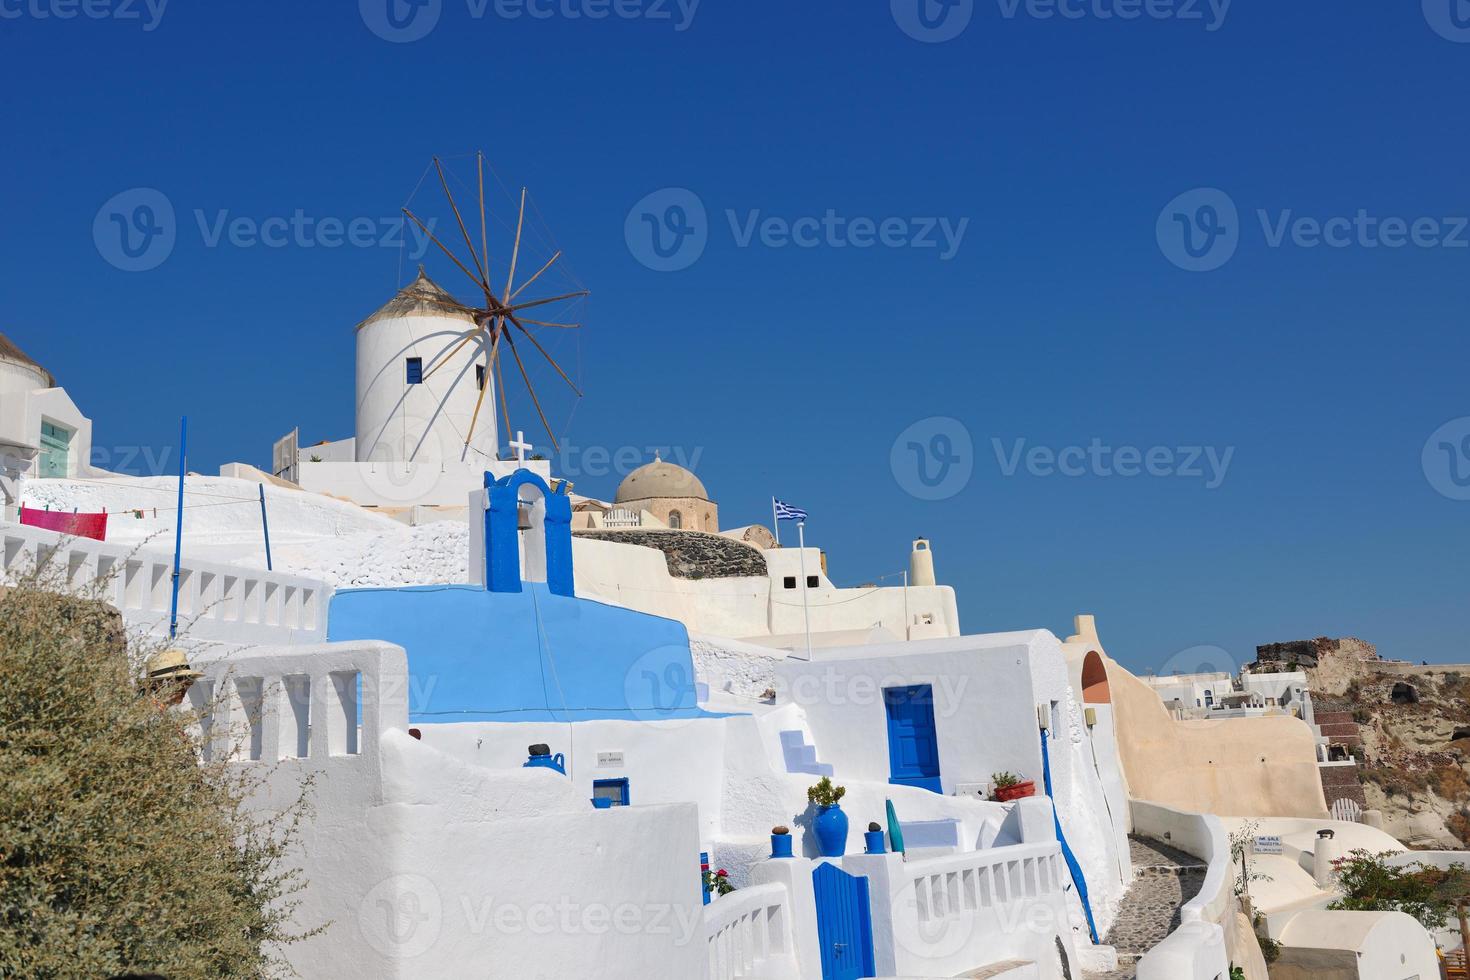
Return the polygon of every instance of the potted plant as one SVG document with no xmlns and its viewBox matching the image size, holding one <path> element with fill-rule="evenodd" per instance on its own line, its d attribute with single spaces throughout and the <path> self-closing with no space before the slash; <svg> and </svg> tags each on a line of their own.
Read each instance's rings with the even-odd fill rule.
<svg viewBox="0 0 1470 980">
<path fill-rule="evenodd" d="M 782 825 L 777 825 L 771 829 L 771 858 L 773 859 L 793 857 L 793 843 L 789 827 Z"/>
<path fill-rule="evenodd" d="M 1035 782 L 1031 780 L 1023 780 L 1020 776 L 1007 771 L 992 774 L 992 799 L 998 802 L 1008 802 L 1019 799 L 1033 797 L 1036 792 Z"/>
<path fill-rule="evenodd" d="M 867 854 L 885 854 L 884 834 L 881 825 L 876 822 L 870 822 L 865 835 L 865 849 Z"/>
<path fill-rule="evenodd" d="M 809 802 L 817 808 L 818 812 L 814 825 L 820 855 L 824 857 L 839 857 L 845 854 L 849 825 L 848 816 L 840 809 L 840 802 L 846 791 L 845 787 L 834 785 L 829 777 L 824 776 L 818 783 L 809 788 L 807 793 Z"/>
</svg>

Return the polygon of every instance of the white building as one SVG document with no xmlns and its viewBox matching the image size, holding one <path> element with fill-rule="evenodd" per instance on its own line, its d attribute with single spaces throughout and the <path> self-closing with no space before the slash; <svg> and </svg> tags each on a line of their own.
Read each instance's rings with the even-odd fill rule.
<svg viewBox="0 0 1470 980">
<path fill-rule="evenodd" d="M 355 436 L 338 441 L 300 447 L 288 436 L 287 458 L 277 469 L 305 489 L 380 508 L 463 507 L 468 494 L 482 487 L 485 472 L 503 476 L 523 465 L 546 477 L 550 465 L 541 460 L 501 460 L 494 371 L 486 372 L 487 342 L 471 311 L 431 280 L 420 266 L 417 278 L 356 327 Z"/>
<path fill-rule="evenodd" d="M 0 333 L 0 485 L 6 519 L 16 519 L 21 496 L 21 480 L 91 476 L 94 471 L 90 464 L 93 422 L 82 414 L 65 390 L 57 386 L 51 374 Z"/>
</svg>

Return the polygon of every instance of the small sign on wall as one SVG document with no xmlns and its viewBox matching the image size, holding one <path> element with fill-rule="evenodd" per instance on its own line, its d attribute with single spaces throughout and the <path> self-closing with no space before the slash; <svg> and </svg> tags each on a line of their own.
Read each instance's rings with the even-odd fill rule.
<svg viewBox="0 0 1470 980">
<path fill-rule="evenodd" d="M 1257 836 L 1254 840 L 1254 853 L 1261 855 L 1283 855 L 1282 837 L 1278 836 Z"/>
<path fill-rule="evenodd" d="M 610 768 L 623 767 L 625 763 L 623 751 L 611 751 L 609 752 L 599 752 L 597 756 L 597 766 L 603 768 Z"/>
</svg>

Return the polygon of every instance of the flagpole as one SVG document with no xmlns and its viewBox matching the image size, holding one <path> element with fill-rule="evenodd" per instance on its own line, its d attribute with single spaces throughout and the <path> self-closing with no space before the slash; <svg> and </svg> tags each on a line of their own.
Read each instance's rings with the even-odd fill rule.
<svg viewBox="0 0 1470 980">
<path fill-rule="evenodd" d="M 773 495 L 772 499 L 773 515 L 773 526 L 777 548 L 780 548 L 780 542 L 779 529 L 780 519 L 777 510 L 777 502 Z"/>
<path fill-rule="evenodd" d="M 813 658 L 807 588 L 807 578 L 805 570 L 804 520 L 798 522 L 799 544 L 799 554 L 802 584 L 802 595 L 804 616 L 807 657 L 809 663 Z"/>
</svg>

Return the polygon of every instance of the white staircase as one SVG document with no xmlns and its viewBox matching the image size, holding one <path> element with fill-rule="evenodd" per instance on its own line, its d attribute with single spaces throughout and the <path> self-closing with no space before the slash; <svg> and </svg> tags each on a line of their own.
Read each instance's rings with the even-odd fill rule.
<svg viewBox="0 0 1470 980">
<path fill-rule="evenodd" d="M 805 735 L 801 730 L 784 730 L 779 733 L 783 756 L 788 773 L 800 773 L 821 776 L 832 776 L 834 772 L 832 765 L 818 762 L 815 746 L 806 742 Z"/>
</svg>

